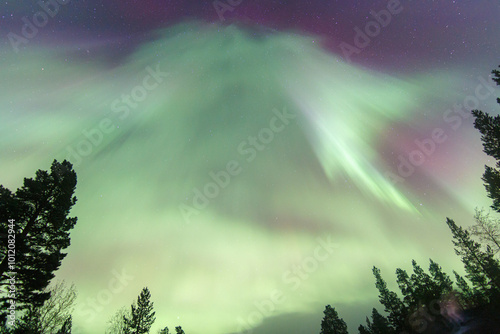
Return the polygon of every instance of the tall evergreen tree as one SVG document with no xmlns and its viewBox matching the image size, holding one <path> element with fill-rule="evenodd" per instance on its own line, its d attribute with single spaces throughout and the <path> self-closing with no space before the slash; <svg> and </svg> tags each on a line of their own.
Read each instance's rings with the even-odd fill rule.
<svg viewBox="0 0 500 334">
<path fill-rule="evenodd" d="M 431 275 L 431 278 L 433 282 L 433 286 L 437 289 L 437 292 L 441 295 L 439 296 L 447 295 L 453 291 L 453 282 L 449 276 L 443 272 L 441 267 L 435 262 L 431 259 L 429 259 L 430 263 L 429 267 L 429 271 Z"/>
<path fill-rule="evenodd" d="M 419 306 L 418 304 L 428 305 L 429 302 L 440 299 L 442 296 L 447 294 L 452 291 L 453 284 L 449 276 L 442 272 L 441 267 L 431 259 L 429 269 L 431 275 L 427 274 L 413 259 L 412 264 L 414 273 L 411 276 L 410 281 L 413 288 L 412 296 L 416 304 L 410 306 Z"/>
<path fill-rule="evenodd" d="M 335 309 L 328 305 L 324 309 L 324 317 L 321 324 L 321 329 L 320 334 L 348 334 L 347 326 L 343 319 L 339 317 Z"/>
<path fill-rule="evenodd" d="M 476 118 L 474 124 L 475 128 L 479 130 L 481 134 L 481 139 L 483 143 L 484 152 L 496 160 L 495 168 L 489 166 L 485 166 L 485 171 L 482 178 L 485 183 L 485 187 L 489 196 L 493 201 L 492 208 L 499 212 L 500 212 L 500 133 L 500 116 L 493 117 L 479 110 L 473 110 L 472 113 Z M 494 69 L 491 73 L 495 76 L 491 79 L 498 85 L 500 85 L 500 71 Z M 497 101 L 500 105 L 500 98 L 497 98 Z"/>
<path fill-rule="evenodd" d="M 358 329 L 360 332 L 360 334 L 366 333 L 373 334 L 391 334 L 396 332 L 394 330 L 385 316 L 381 315 L 374 307 L 372 310 L 371 321 L 368 320 L 368 318 L 366 319 L 367 327 L 360 326 Z"/>
<path fill-rule="evenodd" d="M 392 327 L 395 331 L 400 332 L 404 331 L 405 327 L 405 320 L 408 314 L 408 311 L 402 301 L 400 300 L 395 292 L 389 290 L 386 283 L 383 279 L 381 275 L 380 269 L 373 267 L 373 270 L 372 270 L 376 280 L 376 287 L 379 292 L 379 300 L 381 304 L 385 306 L 385 312 L 389 313 L 388 319 Z"/>
<path fill-rule="evenodd" d="M 0 234 L 15 235 L 15 265 L 11 266 L 8 261 L 8 250 L 7 243 L 0 243 L 0 286 L 8 285 L 9 276 L 15 275 L 16 287 L 16 309 L 21 311 L 31 307 L 38 308 L 50 297 L 50 292 L 44 291 L 66 255 L 62 251 L 70 245 L 70 231 L 76 223 L 77 219 L 67 217 L 76 200 L 74 193 L 77 181 L 76 174 L 73 170 L 71 163 L 65 161 L 61 163 L 54 160 L 50 172 L 38 170 L 34 179 L 25 177 L 23 186 L 13 193 L 8 189 L 0 185 Z M 0 323 L 5 323 L 8 300 L 6 295 L 2 294 L 0 298 Z"/>
<path fill-rule="evenodd" d="M 388 334 L 395 333 L 393 329 L 390 325 L 387 319 L 387 318 L 382 315 L 374 308 L 372 310 L 372 324 L 371 331 L 375 334 Z"/>
<path fill-rule="evenodd" d="M 124 316 L 123 318 L 125 326 L 125 334 L 141 334 L 148 333 L 151 327 L 155 320 L 155 313 L 153 310 L 153 302 L 150 301 L 151 296 L 150 292 L 146 286 L 141 292 L 137 299 L 136 304 L 131 304 L 131 311 L 130 316 Z"/>
<path fill-rule="evenodd" d="M 185 334 L 185 333 L 182 328 L 181 326 L 177 326 L 175 329 L 176 330 L 176 334 Z"/>
<path fill-rule="evenodd" d="M 456 271 L 453 271 L 455 276 L 455 281 L 457 286 L 459 290 L 459 295 L 458 295 L 460 303 L 463 309 L 473 308 L 482 305 L 487 304 L 488 302 L 487 298 L 480 293 L 476 288 L 470 286 L 463 276 L 459 275 Z"/>
<path fill-rule="evenodd" d="M 429 317 L 429 305 L 435 306 L 440 304 L 436 302 L 449 294 L 453 289 L 453 283 L 447 274 L 444 273 L 439 265 L 431 259 L 429 269 L 430 274 L 426 273 L 413 259 L 412 263 L 413 269 L 413 273 L 410 277 L 407 272 L 399 267 L 396 271 L 397 282 L 404 299 L 400 301 L 396 294 L 388 290 L 385 282 L 382 278 L 378 269 L 374 268 L 374 273 L 377 280 L 377 287 L 380 293 L 379 297 L 381 302 L 386 307 L 385 311 L 389 313 L 390 329 L 399 332 L 405 330 L 423 330 L 429 321 L 440 321 L 444 323 L 445 319 L 439 315 L 439 310 L 432 310 L 438 317 Z M 382 319 L 380 313 L 372 313 L 373 325 L 376 319 Z M 389 329 L 382 329 L 387 332 Z M 379 320 L 379 324 L 384 322 Z"/>
<path fill-rule="evenodd" d="M 413 288 L 411 281 L 410 283 L 410 278 L 406 271 L 400 268 L 396 269 L 397 282 L 400 290 L 403 296 L 403 303 L 408 307 L 417 303 L 414 293 L 414 286 Z"/>
<path fill-rule="evenodd" d="M 358 330 L 359 334 L 373 334 L 370 331 L 368 326 L 370 325 L 370 321 L 369 321 L 368 317 L 366 318 L 367 326 L 360 325 L 358 328 Z"/>
<path fill-rule="evenodd" d="M 495 259 L 492 251 L 481 251 L 481 245 L 471 239 L 469 232 L 459 226 L 452 220 L 447 217 L 447 223 L 453 235 L 453 242 L 456 254 L 460 256 L 464 265 L 466 273 L 466 277 L 472 284 L 475 290 L 491 301 L 497 300 L 500 296 L 500 265 L 499 261 Z"/>
<path fill-rule="evenodd" d="M 432 328 L 433 331 L 440 331 L 444 333 L 454 325 L 450 321 L 446 316 L 446 305 L 445 301 L 448 300 L 453 290 L 453 283 L 449 276 L 443 272 L 441 267 L 437 263 L 430 259 L 429 271 L 430 275 L 424 272 L 422 268 L 415 263 L 414 259 L 412 262 L 414 273 L 411 280 L 414 287 L 414 298 L 417 304 L 411 305 L 412 313 L 411 319 L 408 319 L 413 330 Z"/>
</svg>

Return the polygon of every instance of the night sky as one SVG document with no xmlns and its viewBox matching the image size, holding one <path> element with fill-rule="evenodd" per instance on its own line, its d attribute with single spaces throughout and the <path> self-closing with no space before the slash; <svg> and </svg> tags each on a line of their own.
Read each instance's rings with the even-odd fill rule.
<svg viewBox="0 0 500 334">
<path fill-rule="evenodd" d="M 198 1 L 162 0 L 47 1 L 15 0 L 0 3 L 0 183 L 13 190 L 38 169 L 48 169 L 53 159 L 72 161 L 78 176 L 77 203 L 71 213 L 79 219 L 71 235 L 72 243 L 56 278 L 75 283 L 79 296 L 73 318 L 75 333 L 103 333 L 108 319 L 122 306 L 129 307 L 145 285 L 151 290 L 157 319 L 151 331 L 181 325 L 187 334 L 230 334 L 254 329 L 254 334 L 319 333 L 324 306 L 331 303 L 347 322 L 352 333 L 378 303 L 371 267 L 378 266 L 391 287 L 395 288 L 395 268 L 410 268 L 412 258 L 425 268 L 430 257 L 451 274 L 452 269 L 463 272 L 461 263 L 454 252 L 445 218 L 450 217 L 463 226 L 471 225 L 474 209 L 490 205 L 480 178 L 487 162 L 470 110 L 475 108 L 497 115 L 500 92 L 490 79 L 490 72 L 500 64 L 500 5 L 496 0 L 416 1 L 270 1 L 258 0 Z"/>
</svg>

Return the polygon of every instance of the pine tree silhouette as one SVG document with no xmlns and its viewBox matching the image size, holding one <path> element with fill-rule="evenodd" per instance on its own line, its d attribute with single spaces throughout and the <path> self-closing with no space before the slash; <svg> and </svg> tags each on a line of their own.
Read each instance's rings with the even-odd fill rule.
<svg viewBox="0 0 500 334">
<path fill-rule="evenodd" d="M 155 313 L 153 310 L 153 302 L 150 301 L 151 296 L 150 292 L 146 286 L 141 292 L 137 299 L 136 304 L 131 304 L 131 312 L 129 317 L 125 316 L 123 317 L 125 325 L 125 334 L 143 334 L 148 333 L 151 327 L 155 320 Z"/>
<path fill-rule="evenodd" d="M 8 243 L 0 242 L 0 285 L 5 285 L 12 272 L 16 272 L 15 278 L 16 284 L 16 307 L 18 311 L 39 307 L 50 297 L 50 292 L 44 291 L 67 253 L 61 252 L 70 245 L 70 230 L 75 226 L 77 219 L 67 217 L 72 206 L 76 203 L 76 199 L 73 195 L 76 187 L 77 179 L 71 164 L 67 160 L 60 163 L 54 160 L 50 172 L 38 170 L 34 179 L 25 177 L 23 186 L 13 193 L 8 189 L 0 185 L 0 234 L 10 234 L 15 236 L 15 257 L 15 265 L 8 264 Z M 6 319 L 6 310 L 9 305 L 7 295 L 3 293 L 0 297 L 0 323 L 4 323 Z"/>
<path fill-rule="evenodd" d="M 347 326 L 343 319 L 339 318 L 338 314 L 337 314 L 336 310 L 329 305 L 327 305 L 324 311 L 324 317 L 321 324 L 321 330 L 320 334 L 348 334 Z"/>
</svg>

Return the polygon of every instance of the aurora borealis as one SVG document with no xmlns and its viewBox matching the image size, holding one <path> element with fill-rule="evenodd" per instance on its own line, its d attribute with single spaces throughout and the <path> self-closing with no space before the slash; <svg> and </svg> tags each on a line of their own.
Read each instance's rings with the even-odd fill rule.
<svg viewBox="0 0 500 334">
<path fill-rule="evenodd" d="M 375 264 L 395 287 L 395 267 L 410 268 L 412 258 L 426 268 L 430 257 L 450 273 L 463 267 L 454 253 L 445 217 L 465 226 L 472 222 L 474 208 L 490 206 L 480 179 L 488 159 L 483 153 L 479 133 L 474 129 L 470 109 L 480 109 L 496 115 L 499 92 L 487 75 L 500 64 L 500 7 L 496 1 L 278 1 L 229 1 L 211 2 L 159 1 L 59 1 L 57 7 L 33 1 L 5 1 L 0 4 L 2 44 L 0 48 L 0 183 L 13 190 L 38 169 L 48 169 L 53 159 L 72 161 L 78 176 L 77 203 L 71 214 L 78 217 L 70 247 L 56 278 L 75 283 L 79 295 L 72 323 L 82 333 L 103 333 L 108 319 L 122 306 L 129 306 L 144 286 L 150 288 L 157 318 L 152 330 L 180 325 L 189 334 L 231 334 L 254 328 L 254 333 L 318 333 L 324 305 L 334 304 L 353 332 L 378 302 L 371 269 Z M 39 23 L 36 33 L 23 25 Z M 346 57 L 346 43 L 357 50 Z"/>
</svg>

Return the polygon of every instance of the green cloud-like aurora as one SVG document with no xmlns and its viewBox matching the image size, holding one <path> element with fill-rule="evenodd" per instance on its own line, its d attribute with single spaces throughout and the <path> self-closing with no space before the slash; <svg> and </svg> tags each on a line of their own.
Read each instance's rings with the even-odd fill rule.
<svg viewBox="0 0 500 334">
<path fill-rule="evenodd" d="M 53 158 L 72 160 L 78 175 L 77 204 L 72 213 L 79 218 L 67 256 L 57 277 L 75 282 L 80 295 L 73 323 L 88 333 L 102 331 L 108 318 L 121 306 L 129 306 L 144 285 L 150 287 L 157 314 L 156 328 L 181 324 L 188 334 L 234 333 L 246 321 L 278 290 L 284 297 L 253 326 L 270 317 L 292 313 L 320 312 L 325 303 L 351 304 L 377 299 L 369 271 L 374 264 L 389 271 L 408 264 L 412 258 L 425 264 L 430 253 L 446 268 L 460 266 L 454 256 L 444 224 L 445 208 L 458 204 L 451 195 L 434 207 L 431 188 L 429 198 L 417 199 L 420 194 L 410 183 L 394 185 L 385 175 L 394 162 L 382 159 L 380 135 L 397 123 L 412 122 L 420 111 L 437 102 L 436 89 L 452 101 L 459 95 L 452 88 L 460 73 L 399 78 L 342 62 L 313 43 L 313 38 L 286 33 L 263 36 L 232 26 L 225 27 L 188 23 L 157 32 L 158 39 L 143 45 L 117 65 L 102 61 L 88 62 L 72 55 L 73 49 L 31 48 L 5 61 L 13 67 L 2 67 L 2 110 L 1 183 L 13 189 L 38 168 L 47 168 Z M 126 271 L 134 278 L 104 303 L 97 298 L 113 278 L 112 269 Z M 238 169 L 210 199 L 204 193 L 206 185 L 215 182 L 211 175 L 226 171 L 229 162 L 237 162 Z M 338 245 L 333 253 L 318 251 L 320 237 Z M 199 192 L 208 198 L 201 209 L 193 203 Z M 473 207 L 457 208 L 456 217 L 467 217 Z M 178 207 L 192 207 L 188 223 Z M 275 114 L 285 112 L 295 116 L 284 121 Z M 150 71 L 169 73 L 154 79 Z M 95 313 L 88 299 L 97 301 Z"/>
</svg>

